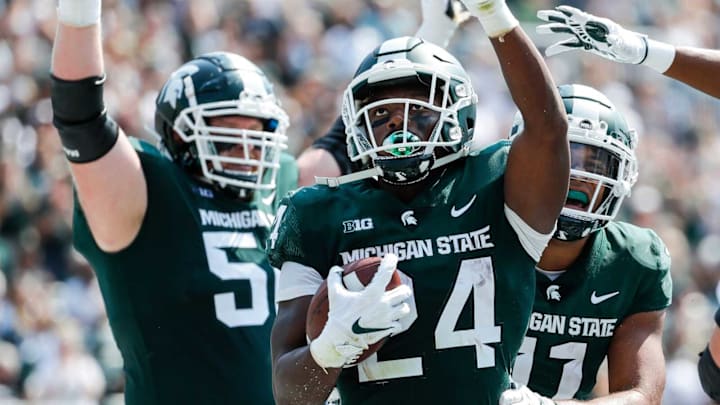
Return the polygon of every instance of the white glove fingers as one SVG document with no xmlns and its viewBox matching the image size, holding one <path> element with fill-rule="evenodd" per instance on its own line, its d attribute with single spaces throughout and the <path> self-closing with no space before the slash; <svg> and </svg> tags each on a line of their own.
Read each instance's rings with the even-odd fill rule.
<svg viewBox="0 0 720 405">
<path fill-rule="evenodd" d="M 548 24 L 543 24 L 536 27 L 536 32 L 539 34 L 546 34 L 565 33 L 574 34 L 573 30 L 565 24 L 559 23 L 550 23 Z"/>
<path fill-rule="evenodd" d="M 563 5 L 561 5 L 554 8 L 559 11 L 563 14 L 568 17 L 577 16 L 582 16 L 584 15 L 591 16 L 581 10 L 571 6 Z"/>
<path fill-rule="evenodd" d="M 329 309 L 332 309 L 336 297 L 340 295 L 347 291 L 342 283 L 342 275 L 343 269 L 338 266 L 333 266 L 330 270 L 327 279 Z"/>
<path fill-rule="evenodd" d="M 396 268 L 398 260 L 397 255 L 388 252 L 382 259 L 377 271 L 368 285 L 365 290 L 369 294 L 382 294 L 390 281 Z"/>
<path fill-rule="evenodd" d="M 391 309 L 389 314 L 391 319 L 395 322 L 399 322 L 399 320 L 410 314 L 411 310 L 410 306 L 406 303 L 402 303 L 399 305 L 395 306 Z"/>
<path fill-rule="evenodd" d="M 380 263 L 379 270 L 379 271 L 383 271 L 383 269 L 387 269 L 396 270 L 399 259 L 394 253 L 387 253 L 382 259 Z"/>
<path fill-rule="evenodd" d="M 572 51 L 584 49 L 584 44 L 578 41 L 574 38 L 570 38 L 570 39 L 553 44 L 547 47 L 545 51 L 545 56 L 549 57 Z"/>
<path fill-rule="evenodd" d="M 554 10 L 539 10 L 536 15 L 540 19 L 544 21 L 551 22 L 566 23 L 567 19 L 566 15 L 558 11 Z"/>
<path fill-rule="evenodd" d="M 384 293 L 384 299 L 388 300 L 390 305 L 395 306 L 405 301 L 410 298 L 413 294 L 412 289 L 408 286 L 403 284 L 391 290 Z"/>
<path fill-rule="evenodd" d="M 468 20 L 471 16 L 470 12 L 464 4 L 459 0 L 449 0 L 447 3 L 447 7 L 445 12 L 448 17 L 452 20 L 458 25 L 459 25 Z"/>
<path fill-rule="evenodd" d="M 601 21 L 588 21 L 585 25 L 585 31 L 594 39 L 600 41 L 606 41 L 607 36 L 612 32 L 614 27 L 611 24 L 613 23 L 608 23 Z M 617 29 L 613 30 L 617 32 Z"/>
</svg>

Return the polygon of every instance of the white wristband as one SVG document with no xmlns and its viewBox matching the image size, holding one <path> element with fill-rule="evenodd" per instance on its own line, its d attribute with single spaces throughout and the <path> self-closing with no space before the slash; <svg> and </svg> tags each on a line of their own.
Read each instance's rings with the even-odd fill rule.
<svg viewBox="0 0 720 405">
<path fill-rule="evenodd" d="M 673 63 L 675 56 L 676 50 L 674 46 L 669 44 L 653 40 L 647 38 L 647 56 L 641 64 L 649 67 L 660 73 L 665 73 Z"/>
<path fill-rule="evenodd" d="M 493 10 L 490 14 L 480 13 L 476 11 L 471 11 L 476 15 L 488 36 L 494 38 L 502 36 L 510 31 L 520 24 L 506 4 L 503 2 L 499 9 Z"/>
<path fill-rule="evenodd" d="M 76 27 L 86 27 L 99 24 L 101 15 L 101 0 L 59 0 L 57 10 L 58 21 L 66 25 Z"/>
</svg>

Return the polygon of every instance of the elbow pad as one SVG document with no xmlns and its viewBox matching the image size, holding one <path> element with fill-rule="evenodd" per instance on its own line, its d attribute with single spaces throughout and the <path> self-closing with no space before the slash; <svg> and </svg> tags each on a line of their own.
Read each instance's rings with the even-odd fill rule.
<svg viewBox="0 0 720 405">
<path fill-rule="evenodd" d="M 698 365 L 698 373 L 703 390 L 714 400 L 720 402 L 720 369 L 715 363 L 707 347 L 700 355 L 700 359 Z"/>
<path fill-rule="evenodd" d="M 68 160 L 74 163 L 86 163 L 99 159 L 110 151 L 116 142 L 119 130 L 117 124 L 107 115 L 103 100 L 103 85 L 106 77 L 92 77 L 74 81 L 64 80 L 51 75 L 51 98 L 54 117 L 53 122 L 59 133 L 65 154 Z"/>
</svg>

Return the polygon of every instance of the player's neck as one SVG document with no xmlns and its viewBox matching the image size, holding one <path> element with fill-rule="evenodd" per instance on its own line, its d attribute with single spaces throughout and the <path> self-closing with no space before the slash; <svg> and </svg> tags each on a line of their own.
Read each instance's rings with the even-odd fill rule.
<svg viewBox="0 0 720 405">
<path fill-rule="evenodd" d="M 580 256 L 589 238 L 585 238 L 574 241 L 563 241 L 553 238 L 550 241 L 547 247 L 544 251 L 540 261 L 537 265 L 538 268 L 547 271 L 556 271 L 568 269 Z"/>
</svg>

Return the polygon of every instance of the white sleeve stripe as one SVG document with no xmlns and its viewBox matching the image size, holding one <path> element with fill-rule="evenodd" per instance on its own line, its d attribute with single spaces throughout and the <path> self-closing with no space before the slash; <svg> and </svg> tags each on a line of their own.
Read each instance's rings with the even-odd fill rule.
<svg viewBox="0 0 720 405">
<path fill-rule="evenodd" d="M 314 295 L 318 288 L 323 282 L 322 276 L 313 268 L 294 262 L 284 262 L 281 268 L 278 284 L 278 288 L 276 292 L 276 302 L 282 302 L 304 296 Z"/>
<path fill-rule="evenodd" d="M 525 223 L 523 219 L 505 204 L 504 209 L 506 217 L 517 235 L 521 244 L 526 252 L 531 257 L 538 263 L 543 252 L 556 230 L 557 224 L 555 224 L 552 231 L 548 234 L 543 234 L 536 231 L 532 227 Z"/>
</svg>

